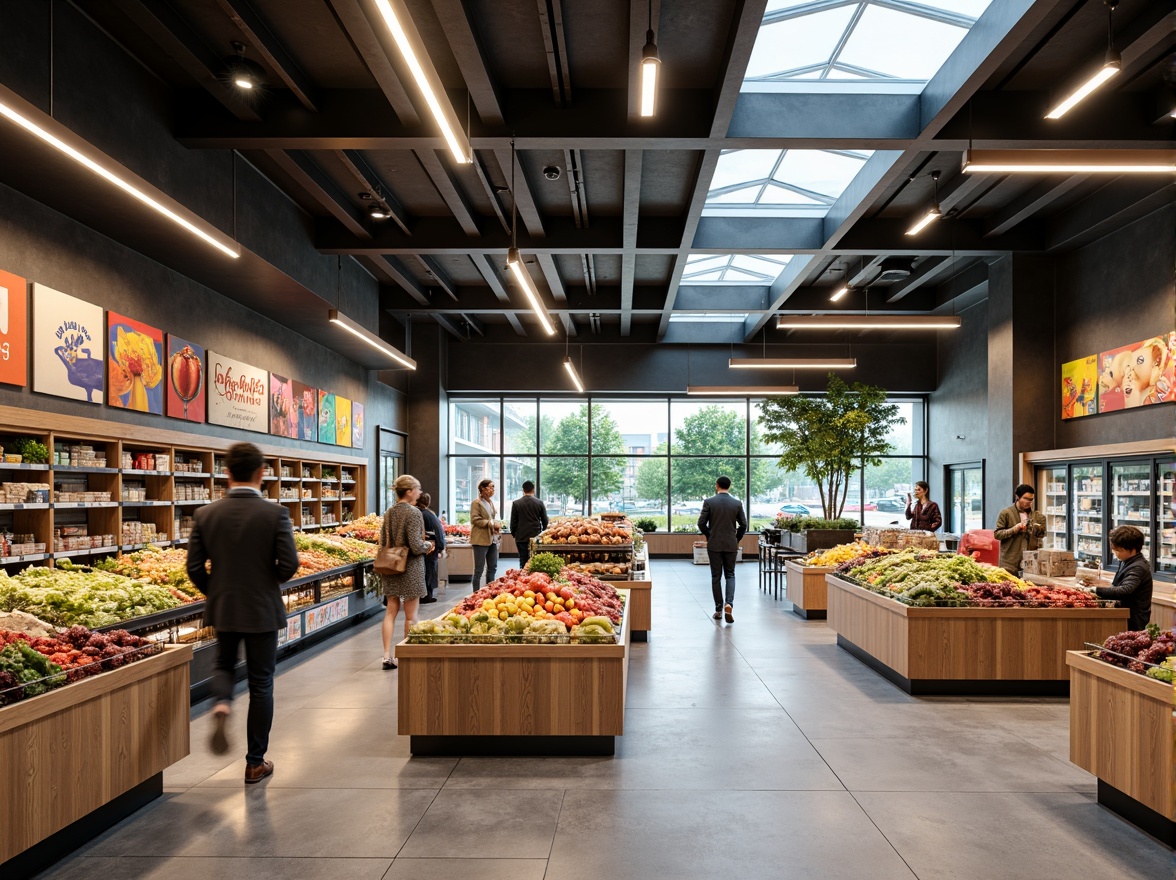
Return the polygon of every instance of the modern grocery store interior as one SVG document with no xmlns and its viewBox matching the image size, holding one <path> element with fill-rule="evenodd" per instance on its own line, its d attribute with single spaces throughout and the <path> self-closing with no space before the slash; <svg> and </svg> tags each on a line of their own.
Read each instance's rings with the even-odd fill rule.
<svg viewBox="0 0 1176 880">
<path fill-rule="evenodd" d="M 1173 877 L 1176 814 L 1176 10 L 1164 0 L 9 0 L 0 4 L 0 777 L 0 876 L 481 878 L 680 877 Z M 283 586 L 269 778 L 247 785 L 244 663 L 223 755 L 211 750 L 216 632 L 186 566 L 197 522 L 231 492 L 229 447 L 248 440 L 262 450 L 261 495 L 290 515 L 300 568 Z M 385 663 L 383 579 L 373 571 L 383 515 L 401 475 L 415 475 L 445 527 L 434 599 L 399 619 Z M 711 594 L 719 531 L 706 525 L 720 474 L 746 510 L 733 602 Z M 474 578 L 490 529 L 470 521 L 491 504 L 502 555 L 491 584 Z M 551 519 L 538 535 L 509 525 L 528 480 Z"/>
</svg>

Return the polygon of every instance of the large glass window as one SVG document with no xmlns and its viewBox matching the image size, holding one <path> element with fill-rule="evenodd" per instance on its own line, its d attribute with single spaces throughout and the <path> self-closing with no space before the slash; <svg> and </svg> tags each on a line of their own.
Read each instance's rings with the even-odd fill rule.
<svg viewBox="0 0 1176 880">
<path fill-rule="evenodd" d="M 505 443 L 505 453 L 510 454 L 535 455 L 538 451 L 538 435 L 537 400 L 505 400 L 503 406 L 503 419 Z"/>
<path fill-rule="evenodd" d="M 951 533 L 962 535 L 966 531 L 984 528 L 983 516 L 984 512 L 983 497 L 984 470 L 982 464 L 949 465 L 949 486 L 950 496 L 948 508 L 948 528 Z"/>
<path fill-rule="evenodd" d="M 747 401 L 700 402 L 693 400 L 674 400 L 671 404 L 672 429 L 671 452 L 675 455 L 742 455 L 746 452 L 747 432 Z"/>
<path fill-rule="evenodd" d="M 500 481 L 501 460 L 498 456 L 486 457 L 452 456 L 450 460 L 450 483 L 453 502 L 450 509 L 450 522 L 463 523 L 469 522 L 470 508 L 471 503 L 478 495 L 478 483 L 484 479 L 492 479 L 496 485 L 495 503 L 501 509 L 502 488 Z"/>
<path fill-rule="evenodd" d="M 490 453 L 498 454 L 502 449 L 501 440 L 501 422 L 499 401 L 495 399 L 490 401 L 472 400 L 462 400 L 454 403 L 451 412 L 450 451 L 452 455 L 472 455 Z"/>
</svg>

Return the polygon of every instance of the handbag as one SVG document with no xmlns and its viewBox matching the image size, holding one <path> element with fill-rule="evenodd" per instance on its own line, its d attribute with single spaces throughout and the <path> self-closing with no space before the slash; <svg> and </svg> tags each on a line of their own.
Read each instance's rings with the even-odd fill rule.
<svg viewBox="0 0 1176 880">
<path fill-rule="evenodd" d="M 378 547 L 372 569 L 379 575 L 388 575 L 401 574 L 405 573 L 409 552 L 409 548 L 405 546 Z"/>
</svg>

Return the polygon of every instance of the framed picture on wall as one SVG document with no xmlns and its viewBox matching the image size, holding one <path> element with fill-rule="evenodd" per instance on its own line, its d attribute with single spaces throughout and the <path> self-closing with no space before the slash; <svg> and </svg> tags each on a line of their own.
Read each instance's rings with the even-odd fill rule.
<svg viewBox="0 0 1176 880">
<path fill-rule="evenodd" d="M 335 401 L 336 417 L 336 446 L 351 447 L 351 400 L 343 397 L 336 397 Z"/>
<path fill-rule="evenodd" d="M 206 406 L 203 393 L 206 376 L 207 355 L 204 348 L 174 335 L 167 333 L 167 348 L 168 356 L 167 367 L 166 416 L 201 423 L 205 421 Z"/>
<path fill-rule="evenodd" d="M 107 402 L 109 406 L 162 415 L 164 410 L 163 334 L 161 330 L 111 311 L 107 315 L 108 365 Z"/>
<path fill-rule="evenodd" d="M 28 296 L 26 279 L 0 269 L 0 383 L 22 387 L 28 383 Z"/>
<path fill-rule="evenodd" d="M 293 436 L 306 441 L 317 441 L 318 390 L 294 380 L 292 384 L 292 395 L 297 407 L 297 433 Z"/>
<path fill-rule="evenodd" d="M 321 443 L 334 445 L 336 438 L 335 395 L 319 389 L 318 394 L 318 441 Z"/>
<path fill-rule="evenodd" d="M 1097 357 L 1092 355 L 1087 357 L 1064 363 L 1061 370 L 1062 398 L 1061 418 L 1065 420 L 1096 414 Z"/>
<path fill-rule="evenodd" d="M 352 401 L 352 434 L 351 447 L 359 449 L 363 449 L 364 417 L 364 404 Z"/>
<path fill-rule="evenodd" d="M 38 283 L 33 283 L 33 392 L 99 404 L 103 402 L 106 342 L 103 308 Z"/>
<path fill-rule="evenodd" d="M 270 372 L 270 388 L 269 405 L 270 433 L 277 436 L 294 438 L 298 436 L 298 416 L 300 400 L 297 404 L 294 397 L 292 380 Z"/>
<path fill-rule="evenodd" d="M 210 350 L 207 354 L 209 369 L 207 400 L 207 419 L 209 423 L 262 433 L 268 433 L 268 372 L 256 367 L 230 358 Z"/>
</svg>

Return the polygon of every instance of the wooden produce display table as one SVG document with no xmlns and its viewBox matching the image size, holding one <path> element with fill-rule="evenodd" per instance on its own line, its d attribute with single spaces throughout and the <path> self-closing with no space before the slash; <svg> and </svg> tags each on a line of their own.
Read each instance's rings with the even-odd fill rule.
<svg viewBox="0 0 1176 880">
<path fill-rule="evenodd" d="M 616 645 L 421 644 L 400 643 L 394 648 L 398 667 L 398 734 L 409 736 L 413 755 L 613 755 L 616 737 L 623 734 L 630 617 L 629 594 Z"/>
<path fill-rule="evenodd" d="M 88 841 L 161 794 L 163 770 L 189 754 L 189 665 L 193 649 L 187 646 L 169 646 L 161 653 L 0 709 L 0 776 L 3 780 L 4 821 L 0 823 L 0 876 L 8 880 L 29 877 Z"/>
<path fill-rule="evenodd" d="M 1070 670 L 1070 761 L 1098 777 L 1098 801 L 1170 846 L 1176 846 L 1176 790 L 1174 783 L 1173 739 L 1176 734 L 1172 710 L 1173 686 L 1097 660 L 1084 651 L 1069 651 L 1065 657 Z"/>
<path fill-rule="evenodd" d="M 446 560 L 448 581 L 466 581 L 472 579 L 473 571 L 473 552 L 472 545 L 468 544 L 447 543 L 446 548 L 448 555 Z"/>
<path fill-rule="evenodd" d="M 1070 682 L 1065 651 L 1082 649 L 1086 642 L 1098 643 L 1126 628 L 1127 608 L 997 608 L 911 607 L 877 594 L 831 574 L 825 576 L 828 589 L 828 625 L 837 632 L 837 643 L 910 694 L 1066 695 Z"/>
<path fill-rule="evenodd" d="M 1173 629 L 1176 625 L 1176 596 L 1170 593 L 1163 593 L 1153 592 L 1151 620 L 1164 629 Z"/>
<path fill-rule="evenodd" d="M 790 560 L 786 563 L 786 597 L 793 605 L 793 612 L 805 619 L 827 619 L 827 588 L 825 576 L 834 571 L 834 567 L 818 566 L 805 566 L 798 562 Z"/>
</svg>

